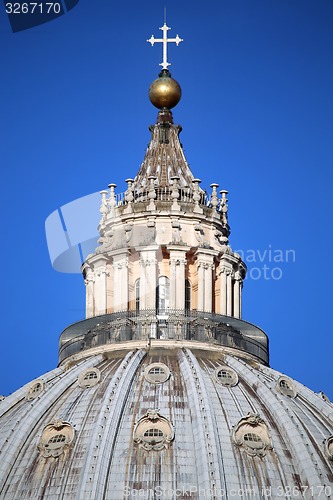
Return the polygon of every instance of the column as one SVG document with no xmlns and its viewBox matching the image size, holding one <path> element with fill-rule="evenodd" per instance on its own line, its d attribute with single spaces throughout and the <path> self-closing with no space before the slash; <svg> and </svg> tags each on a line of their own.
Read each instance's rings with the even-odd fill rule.
<svg viewBox="0 0 333 500">
<path fill-rule="evenodd" d="M 227 314 L 227 270 L 224 266 L 220 266 L 220 314 L 225 315 Z"/>
<path fill-rule="evenodd" d="M 169 258 L 170 274 L 170 309 L 184 310 L 185 306 L 185 278 L 186 256 L 186 252 L 187 248 L 185 249 L 181 247 L 173 246 L 166 247 L 169 251 L 170 259 Z"/>
<path fill-rule="evenodd" d="M 240 313 L 239 318 L 242 319 L 242 293 L 243 283 L 243 279 L 240 283 L 240 306 L 239 311 Z"/>
<path fill-rule="evenodd" d="M 196 252 L 197 260 L 198 282 L 198 311 L 212 312 L 213 298 L 212 280 L 213 276 L 214 264 L 214 257 L 216 254 L 216 252 L 209 250 L 201 250 L 201 249 Z"/>
<path fill-rule="evenodd" d="M 204 309 L 204 298 L 205 300 L 204 293 L 204 288 L 205 276 L 204 263 L 202 262 L 198 262 L 197 264 L 198 284 L 198 290 L 197 307 L 198 311 L 203 311 Z"/>
<path fill-rule="evenodd" d="M 84 282 L 86 286 L 86 318 L 94 317 L 94 277 L 93 272 L 90 266 L 85 265 L 84 270 L 84 275 L 85 277 Z"/>
<path fill-rule="evenodd" d="M 117 252 L 112 252 L 113 262 L 114 275 L 113 279 L 114 287 L 113 285 L 114 293 L 114 311 L 124 311 L 128 310 L 129 295 L 128 278 L 128 251 L 121 250 Z"/>
<path fill-rule="evenodd" d="M 108 271 L 107 267 L 108 259 L 100 255 L 98 259 L 94 263 L 94 268 L 95 284 L 94 288 L 95 308 L 95 315 L 101 315 L 107 313 L 107 281 Z"/>
<path fill-rule="evenodd" d="M 232 316 L 233 310 L 233 271 L 231 270 L 227 270 L 227 314 L 228 316 Z"/>
<path fill-rule="evenodd" d="M 205 288 L 204 299 L 204 311 L 207 312 L 212 312 L 213 296 L 212 281 L 212 277 L 214 268 L 214 264 L 210 263 L 205 263 L 204 265 L 205 273 L 205 277 L 204 284 Z"/>
<path fill-rule="evenodd" d="M 241 297 L 242 279 L 241 275 L 239 271 L 235 271 L 234 292 L 234 316 L 237 318 L 241 318 Z"/>
<path fill-rule="evenodd" d="M 140 276 L 140 309 L 156 309 L 156 297 L 157 275 L 157 266 L 156 251 L 160 248 L 157 246 L 140 251 L 140 265 L 141 269 Z"/>
<path fill-rule="evenodd" d="M 172 310 L 176 309 L 176 297 L 177 292 L 176 271 L 176 260 L 173 256 L 172 258 L 170 253 L 169 265 L 170 279 L 170 309 Z"/>
</svg>

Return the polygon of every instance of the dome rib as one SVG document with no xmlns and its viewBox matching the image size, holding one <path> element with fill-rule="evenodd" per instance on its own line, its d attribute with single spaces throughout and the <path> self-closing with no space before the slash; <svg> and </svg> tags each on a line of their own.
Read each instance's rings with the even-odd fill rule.
<svg viewBox="0 0 333 500">
<path fill-rule="evenodd" d="M 42 396 L 31 402 L 27 402 L 22 399 L 18 402 L 16 394 L 8 397 L 6 403 L 10 405 L 7 411 L 7 417 L 5 422 L 11 426 L 10 434 L 1 432 L 0 434 L 2 438 L 0 442 L 1 457 L 0 464 L 0 477 L 5 477 L 9 478 L 17 463 L 18 466 L 20 481 L 16 484 L 11 483 L 7 485 L 7 480 L 0 488 L 0 497 L 7 494 L 14 498 L 18 495 L 20 499 L 26 490 L 27 484 L 25 484 L 27 471 L 25 460 L 21 458 L 27 456 L 33 457 L 31 464 L 32 469 L 36 466 L 35 462 L 38 456 L 37 445 L 39 436 L 44 426 L 48 424 L 52 418 L 47 415 L 55 412 L 54 403 L 58 401 L 69 386 L 74 382 L 83 368 L 92 366 L 97 362 L 95 358 L 88 358 L 67 372 L 64 368 L 55 370 L 50 372 L 51 376 L 48 380 L 53 379 L 56 372 L 58 374 L 53 385 L 48 388 Z M 21 412 L 20 419 L 14 424 L 14 415 L 19 415 Z M 36 476 L 39 484 L 42 484 L 42 478 L 40 474 Z M 29 383 L 22 389 L 20 394 L 23 396 L 23 390 L 29 388 Z M 15 431 L 15 439 L 9 439 L 13 434 Z M 100 355 L 96 359 L 101 359 Z M 47 380 L 45 376 L 43 380 Z"/>
<path fill-rule="evenodd" d="M 261 383 L 261 372 L 256 369 L 256 376 L 250 368 L 242 361 L 232 357 L 230 363 L 238 372 L 242 379 L 242 383 L 247 388 L 248 392 L 254 396 L 260 404 L 262 415 L 266 418 L 272 434 L 273 448 L 280 462 L 286 449 L 293 459 L 289 463 L 294 469 L 293 477 L 299 477 L 300 482 L 314 488 L 322 481 L 316 466 L 316 461 L 313 457 L 313 447 L 306 444 L 299 425 L 295 425 L 295 417 L 302 421 L 307 417 L 303 410 L 301 414 L 297 415 L 299 409 L 297 405 L 297 401 L 289 397 L 280 395 L 275 389 L 276 379 L 272 378 L 273 385 L 270 388 Z M 282 485 L 285 489 L 290 483 L 290 478 L 286 477 Z M 321 464 L 323 462 L 323 456 L 317 458 Z M 295 469 L 294 464 L 297 464 L 297 470 Z M 253 385 L 256 388 L 254 393 Z M 325 465 L 328 460 L 324 460 Z M 280 447 L 282 443 L 284 448 Z"/>
<path fill-rule="evenodd" d="M 113 457 L 113 451 L 117 438 L 120 422 L 123 416 L 123 409 L 127 402 L 128 394 L 137 370 L 146 354 L 145 351 L 130 352 L 126 356 L 114 374 L 103 397 L 99 416 L 94 425 L 94 430 L 90 440 L 90 448 L 86 450 L 86 460 L 83 465 L 83 471 L 76 496 L 77 500 L 88 499 L 104 498 Z M 109 397 L 113 392 L 115 397 Z"/>
<path fill-rule="evenodd" d="M 224 479 L 219 472 L 223 470 L 222 455 L 218 453 L 217 444 L 216 425 L 213 418 L 210 406 L 211 404 L 201 372 L 198 362 L 189 349 L 184 348 L 179 353 L 180 359 L 180 363 L 183 367 L 184 373 L 184 379 L 188 397 L 188 401 L 191 401 L 190 407 L 195 453 L 198 478 L 198 486 L 208 491 L 225 491 L 225 486 Z M 211 499 L 220 498 L 214 495 Z"/>
</svg>

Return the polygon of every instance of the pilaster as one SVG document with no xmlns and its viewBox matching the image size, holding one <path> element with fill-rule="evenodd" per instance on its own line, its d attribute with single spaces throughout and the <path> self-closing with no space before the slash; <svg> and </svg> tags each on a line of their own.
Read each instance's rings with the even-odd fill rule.
<svg viewBox="0 0 333 500">
<path fill-rule="evenodd" d="M 156 253 L 159 249 L 159 246 L 154 245 L 144 249 L 139 250 L 140 254 L 140 309 L 156 309 L 156 297 L 157 275 L 157 262 Z"/>
<path fill-rule="evenodd" d="M 82 271 L 84 275 L 84 281 L 86 288 L 86 318 L 89 318 L 94 316 L 94 285 L 95 281 L 93 271 L 91 267 L 86 263 L 82 266 Z"/>
<path fill-rule="evenodd" d="M 113 270 L 114 298 L 114 311 L 125 311 L 128 309 L 129 297 L 128 270 L 128 256 L 130 252 L 127 250 L 123 249 L 109 253 L 113 259 L 113 264 L 112 262 Z"/>
<path fill-rule="evenodd" d="M 107 281 L 108 271 L 107 264 L 109 263 L 109 259 L 102 255 L 97 255 L 91 259 L 91 263 L 93 266 L 93 273 L 95 282 L 94 285 L 94 295 L 95 299 L 94 308 L 94 316 L 99 315 L 105 314 L 107 311 Z"/>
<path fill-rule="evenodd" d="M 214 263 L 214 259 L 218 252 L 208 249 L 199 248 L 196 253 L 197 260 L 198 282 L 198 311 L 212 312 L 213 308 L 213 272 L 215 267 Z"/>
<path fill-rule="evenodd" d="M 185 277 L 186 257 L 187 247 L 177 246 L 172 245 L 167 247 L 169 252 L 170 280 L 170 309 L 178 309 L 183 310 L 185 307 Z"/>
</svg>

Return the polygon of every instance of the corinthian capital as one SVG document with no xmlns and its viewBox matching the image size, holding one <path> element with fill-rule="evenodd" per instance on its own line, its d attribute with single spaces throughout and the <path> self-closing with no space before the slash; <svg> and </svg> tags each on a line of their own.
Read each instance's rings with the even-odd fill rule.
<svg viewBox="0 0 333 500">
<path fill-rule="evenodd" d="M 98 277 L 99 276 L 100 276 L 104 274 L 107 275 L 109 275 L 109 272 L 107 266 L 101 266 L 99 267 L 95 270 L 95 271 Z"/>
<path fill-rule="evenodd" d="M 235 281 L 239 281 L 241 284 L 243 281 L 242 276 L 240 272 L 238 271 L 237 270 L 234 274 L 234 277 Z"/>
</svg>

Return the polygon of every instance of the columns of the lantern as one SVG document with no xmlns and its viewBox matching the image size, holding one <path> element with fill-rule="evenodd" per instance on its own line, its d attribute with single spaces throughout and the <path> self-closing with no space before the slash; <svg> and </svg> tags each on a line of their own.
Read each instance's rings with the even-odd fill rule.
<svg viewBox="0 0 333 500">
<path fill-rule="evenodd" d="M 226 269 L 223 265 L 221 266 L 220 267 L 220 314 L 225 315 L 227 314 L 227 267 Z"/>
<path fill-rule="evenodd" d="M 185 307 L 185 278 L 186 256 L 186 249 L 182 247 L 172 246 L 166 247 L 169 251 L 170 281 L 170 309 L 178 309 L 183 310 Z"/>
<path fill-rule="evenodd" d="M 93 263 L 95 280 L 94 293 L 95 302 L 94 307 L 94 316 L 105 314 L 107 311 L 107 277 L 109 273 L 107 266 L 109 259 L 103 255 L 99 255 L 92 259 L 91 260 L 92 265 Z"/>
<path fill-rule="evenodd" d="M 227 253 L 222 255 L 220 260 L 219 271 L 219 283 L 220 293 L 219 310 L 220 314 L 231 316 L 234 315 L 234 299 L 235 295 L 234 290 L 234 266 L 237 265 L 237 261 L 234 256 Z"/>
<path fill-rule="evenodd" d="M 128 309 L 129 295 L 128 270 L 128 258 L 129 252 L 126 250 L 119 250 L 121 251 L 112 252 L 111 254 L 113 258 L 113 287 L 114 291 L 113 308 L 114 311 L 123 311 Z"/>
<path fill-rule="evenodd" d="M 241 318 L 242 314 L 241 309 L 241 304 L 242 284 L 243 280 L 242 279 L 241 273 L 237 270 L 235 274 L 234 289 L 234 316 L 237 318 Z"/>
<path fill-rule="evenodd" d="M 152 246 L 140 251 L 140 309 L 156 309 L 156 297 L 157 275 L 157 264 L 156 253 L 159 248 L 158 246 Z"/>
<path fill-rule="evenodd" d="M 84 264 L 82 268 L 82 271 L 84 275 L 84 281 L 86 288 L 86 318 L 89 318 L 94 316 L 94 283 L 95 281 L 93 272 L 91 268 L 88 264 Z"/>
<path fill-rule="evenodd" d="M 233 312 L 233 278 L 234 274 L 232 270 L 227 270 L 227 314 L 228 316 L 232 316 Z"/>
<path fill-rule="evenodd" d="M 207 249 L 200 249 L 196 253 L 197 261 L 198 283 L 198 296 L 197 307 L 199 311 L 212 312 L 213 308 L 213 278 L 214 262 L 214 258 L 217 254 L 217 252 Z"/>
</svg>

